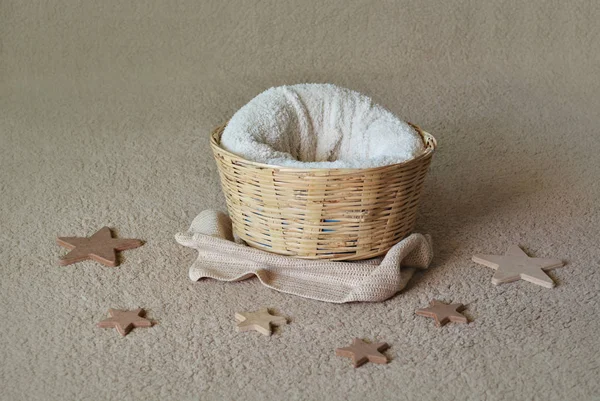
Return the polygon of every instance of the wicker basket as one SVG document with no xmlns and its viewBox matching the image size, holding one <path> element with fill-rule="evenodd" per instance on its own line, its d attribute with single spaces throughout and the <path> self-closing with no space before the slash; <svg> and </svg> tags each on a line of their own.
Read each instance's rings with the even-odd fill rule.
<svg viewBox="0 0 600 401">
<path fill-rule="evenodd" d="M 424 181 L 436 144 L 435 138 L 413 125 L 422 136 L 427 148 L 423 154 L 414 159 L 399 164 L 363 169 L 301 169 L 269 165 L 249 161 L 225 150 L 220 145 L 220 138 L 225 126 L 215 128 L 211 138 L 211 145 L 218 167 L 222 186 L 235 233 L 249 245 L 269 252 L 309 259 L 346 260 L 362 260 L 384 254 L 394 245 L 410 233 L 414 227 L 420 197 Z"/>
</svg>

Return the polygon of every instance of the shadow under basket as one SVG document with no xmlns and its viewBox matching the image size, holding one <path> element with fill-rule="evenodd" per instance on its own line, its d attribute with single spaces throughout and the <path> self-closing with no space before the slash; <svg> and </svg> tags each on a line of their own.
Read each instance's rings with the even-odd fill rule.
<svg viewBox="0 0 600 401">
<path fill-rule="evenodd" d="M 413 125 L 423 139 L 427 149 L 424 153 L 406 162 L 380 167 L 361 169 L 302 169 L 269 165 L 246 160 L 222 148 L 219 143 L 225 124 L 215 129 L 211 137 L 211 145 L 218 168 L 222 187 L 235 233 L 249 245 L 273 253 L 307 259 L 346 260 L 360 260 L 372 258 L 384 254 L 413 230 L 423 185 L 437 141 L 432 136 Z"/>
</svg>

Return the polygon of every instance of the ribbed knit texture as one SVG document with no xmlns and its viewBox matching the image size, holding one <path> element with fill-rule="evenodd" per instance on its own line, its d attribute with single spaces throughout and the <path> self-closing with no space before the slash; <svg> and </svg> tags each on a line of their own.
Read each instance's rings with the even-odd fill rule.
<svg viewBox="0 0 600 401">
<path fill-rule="evenodd" d="M 359 301 L 382 301 L 391 297 L 404 288 L 417 268 L 424 269 L 428 267 L 433 257 L 432 243 L 429 235 L 412 234 L 391 248 L 384 257 L 358 262 L 341 262 L 317 260 L 307 260 L 273 254 L 249 247 L 235 240 L 232 230 L 231 221 L 226 214 L 212 210 L 205 210 L 194 219 L 188 231 L 176 234 L 175 238 L 178 243 L 198 250 L 198 257 L 189 270 L 189 276 L 194 281 L 204 278 L 211 278 L 223 281 L 237 281 L 257 276 L 263 285 L 278 291 L 327 302 L 340 303 Z"/>
</svg>

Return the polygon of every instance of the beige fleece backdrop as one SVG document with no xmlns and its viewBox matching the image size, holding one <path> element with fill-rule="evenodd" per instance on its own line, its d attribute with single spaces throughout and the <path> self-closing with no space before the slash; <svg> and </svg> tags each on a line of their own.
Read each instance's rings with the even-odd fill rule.
<svg viewBox="0 0 600 401">
<path fill-rule="evenodd" d="M 600 398 L 599 248 L 600 148 L 600 8 L 597 1 L 383 1 L 368 0 L 130 1 L 107 0 L 37 1 L 0 0 L 0 400 L 138 400 L 286 399 L 587 400 Z M 433 133 L 440 141 L 427 182 L 416 231 L 433 235 L 436 254 L 432 269 L 416 276 L 401 294 L 384 303 L 334 305 L 273 292 L 253 280 L 238 283 L 190 282 L 186 274 L 196 252 L 176 244 L 172 234 L 186 229 L 195 215 L 205 208 L 226 208 L 207 140 L 210 129 L 228 119 L 242 105 L 269 86 L 301 82 L 330 82 L 366 93 L 395 113 Z M 492 287 L 492 270 L 469 261 L 473 253 L 500 253 L 516 242 L 533 256 L 563 258 L 567 265 L 550 273 L 558 287 L 549 290 L 524 282 Z M 56 260 L 66 252 L 55 244 L 56 236 L 88 236 L 106 224 L 120 236 L 145 239 L 145 246 L 122 253 L 122 265 L 111 269 L 90 261 L 60 268 Z M 390 343 L 389 364 L 353 368 L 349 360 L 334 356 L 334 348 L 348 345 L 354 337 Z M 269 306 L 291 321 L 269 338 L 256 333 L 235 333 L 234 312 Z M 158 325 L 120 337 L 115 331 L 94 327 L 112 308 L 145 308 Z M 413 315 L 433 298 L 464 303 L 471 324 L 436 328 L 431 320 Z"/>
</svg>

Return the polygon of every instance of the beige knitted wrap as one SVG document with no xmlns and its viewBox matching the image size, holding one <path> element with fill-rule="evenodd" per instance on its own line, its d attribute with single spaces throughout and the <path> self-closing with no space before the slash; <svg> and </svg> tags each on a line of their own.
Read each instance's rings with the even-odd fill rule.
<svg viewBox="0 0 600 401">
<path fill-rule="evenodd" d="M 404 288 L 412 276 L 416 268 L 424 269 L 428 267 L 433 257 L 432 245 L 430 236 L 415 233 L 408 236 L 389 250 L 385 257 L 357 262 L 342 262 L 300 259 L 273 254 L 249 247 L 234 238 L 231 221 L 225 213 L 206 209 L 195 218 L 187 232 L 176 234 L 175 238 L 179 244 L 198 250 L 198 257 L 189 270 L 189 277 L 194 281 L 204 278 L 211 278 L 223 281 L 240 281 L 256 275 L 263 285 L 278 291 L 327 302 L 340 303 L 359 301 L 382 301 L 391 297 Z"/>
</svg>

